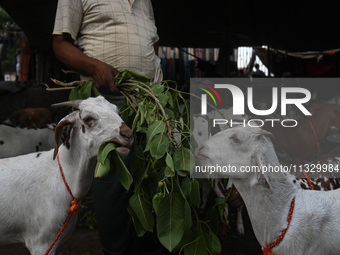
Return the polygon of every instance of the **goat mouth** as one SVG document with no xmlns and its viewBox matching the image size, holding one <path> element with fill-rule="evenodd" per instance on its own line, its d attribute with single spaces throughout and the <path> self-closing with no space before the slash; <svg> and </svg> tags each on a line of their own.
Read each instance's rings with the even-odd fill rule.
<svg viewBox="0 0 340 255">
<path fill-rule="evenodd" d="M 206 151 L 203 146 L 202 148 L 200 148 L 197 154 L 196 159 L 200 161 L 202 160 L 206 160 L 210 158 L 209 157 L 206 153 Z"/>
<path fill-rule="evenodd" d="M 120 157 L 123 159 L 127 158 L 127 156 L 128 156 L 130 152 L 130 148 L 125 146 L 119 146 L 119 144 L 116 148 L 116 150 Z"/>
<path fill-rule="evenodd" d="M 121 143 L 117 138 L 114 138 L 109 141 L 110 142 L 111 142 L 115 144 L 117 153 L 119 154 L 122 159 L 125 159 L 128 155 L 130 153 L 130 149 L 131 145 L 130 144 L 126 145 Z"/>
<path fill-rule="evenodd" d="M 203 153 L 202 153 L 199 151 L 196 157 L 196 159 L 200 161 L 209 159 L 209 157 Z"/>
<path fill-rule="evenodd" d="M 207 160 L 209 158 L 203 155 L 198 155 L 197 154 L 196 159 L 200 161 L 205 160 Z"/>
<path fill-rule="evenodd" d="M 126 142 L 126 143 L 121 142 L 119 139 L 115 138 L 112 139 L 107 142 L 111 142 L 115 143 L 116 147 L 116 148 L 120 148 L 124 147 L 125 148 L 129 148 L 131 147 L 131 143 Z"/>
</svg>

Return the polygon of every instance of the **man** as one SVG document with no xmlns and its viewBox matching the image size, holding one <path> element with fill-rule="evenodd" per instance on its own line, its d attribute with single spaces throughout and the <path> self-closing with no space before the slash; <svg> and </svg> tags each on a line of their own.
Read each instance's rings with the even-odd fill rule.
<svg viewBox="0 0 340 255">
<path fill-rule="evenodd" d="M 160 59 L 157 55 L 158 36 L 150 0 L 59 0 L 57 10 L 53 35 L 53 49 L 56 57 L 67 66 L 73 70 L 79 72 L 82 80 L 87 80 L 92 77 L 95 85 L 101 92 L 111 92 L 111 95 L 105 95 L 112 99 L 112 94 L 119 95 L 119 91 L 114 82 L 114 76 L 121 70 L 132 70 L 143 74 L 156 82 L 162 80 L 162 75 L 160 63 Z M 93 187 L 94 203 L 100 237 L 104 250 L 104 254 L 143 254 L 142 240 L 136 236 L 132 222 L 127 210 L 129 195 L 121 185 L 113 170 L 108 175 L 98 180 L 94 180 Z M 122 102 L 121 96 L 116 96 L 110 101 L 120 106 Z"/>
<path fill-rule="evenodd" d="M 91 76 L 94 80 L 96 87 L 100 89 L 108 89 L 112 92 L 118 92 L 114 84 L 114 76 L 120 70 L 129 69 L 143 74 L 156 81 L 160 81 L 162 77 L 160 65 L 160 59 L 156 54 L 158 39 L 157 31 L 153 17 L 153 12 L 150 0 L 91 0 L 87 1 L 75 0 L 70 1 L 64 0 L 59 0 L 55 21 L 53 47 L 56 57 L 68 67 L 80 73 L 82 79 L 87 79 Z M 80 48 L 78 48 L 73 44 L 76 40 Z"/>
<path fill-rule="evenodd" d="M 256 71 L 254 72 L 252 72 L 252 77 L 264 77 L 266 76 L 264 72 L 263 71 L 259 69 L 259 64 L 257 63 L 256 62 L 255 67 Z"/>
</svg>

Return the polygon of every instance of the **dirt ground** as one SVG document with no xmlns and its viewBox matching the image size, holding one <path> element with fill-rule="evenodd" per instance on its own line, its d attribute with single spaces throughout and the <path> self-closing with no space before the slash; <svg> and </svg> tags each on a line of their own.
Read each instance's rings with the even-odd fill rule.
<svg viewBox="0 0 340 255">
<path fill-rule="evenodd" d="M 58 250 L 57 255 L 103 255 L 103 254 L 97 230 L 91 230 L 87 228 L 77 227 L 70 238 L 61 245 Z M 221 255 L 262 255 L 261 249 L 255 237 L 250 224 L 247 213 L 244 209 L 244 216 L 245 234 L 243 237 L 236 234 L 235 230 L 231 230 L 227 237 L 220 237 L 222 247 L 222 251 Z M 9 245 L 0 247 L 0 255 L 31 255 L 23 245 L 14 244 L 16 245 Z M 165 252 L 160 252 L 158 253 L 154 253 L 151 255 L 169 254 Z"/>
<path fill-rule="evenodd" d="M 60 255 L 103 255 L 97 231 L 95 230 L 91 230 L 84 228 L 76 228 L 71 237 L 64 243 L 59 247 L 57 254 Z M 29 251 L 22 245 L 15 244 L 11 245 L 5 246 L 0 247 L 0 255 L 30 255 Z"/>
</svg>

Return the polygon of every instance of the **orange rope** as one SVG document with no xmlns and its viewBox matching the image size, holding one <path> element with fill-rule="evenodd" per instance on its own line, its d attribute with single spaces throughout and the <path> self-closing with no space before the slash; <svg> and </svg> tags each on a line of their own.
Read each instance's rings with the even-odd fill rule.
<svg viewBox="0 0 340 255">
<path fill-rule="evenodd" d="M 60 230 L 52 243 L 46 252 L 45 255 L 49 255 L 48 254 L 51 250 L 59 238 L 62 233 L 66 227 L 72 215 L 72 213 L 69 213 L 69 214 L 65 222 Z"/>
<path fill-rule="evenodd" d="M 68 191 L 72 198 L 72 201 L 70 202 L 70 206 L 68 210 L 69 214 L 62 227 L 56 236 L 54 240 L 46 252 L 45 255 L 49 255 L 48 254 L 51 250 L 55 244 L 66 227 L 72 216 L 72 215 L 76 213 L 79 208 L 79 204 L 77 199 L 74 197 L 72 192 L 66 180 L 60 163 L 59 156 L 57 153 L 57 159 L 61 175 L 65 185 Z"/>
<path fill-rule="evenodd" d="M 309 178 L 307 174 L 304 170 L 303 168 L 302 171 L 305 177 L 306 178 L 309 185 L 312 190 L 314 190 L 314 188 L 312 184 L 310 179 Z"/>
<path fill-rule="evenodd" d="M 309 122 L 311 127 L 316 140 L 317 151 L 318 150 L 320 150 L 320 143 L 316 132 L 312 122 L 310 119 Z"/>
<path fill-rule="evenodd" d="M 282 231 L 279 237 L 272 243 L 266 247 L 265 247 L 263 251 L 263 255 L 273 255 L 272 249 L 280 243 L 284 237 L 287 231 L 291 221 L 293 212 L 294 211 L 295 203 L 295 197 L 294 197 L 291 202 L 289 213 L 287 219 L 287 223 L 288 223 L 286 228 Z"/>
<path fill-rule="evenodd" d="M 311 120 L 309 120 L 310 125 L 316 140 L 316 144 L 318 152 L 320 151 L 320 143 L 315 129 L 313 124 Z M 311 181 L 307 175 L 307 174 L 304 170 L 303 168 L 302 170 L 304 175 L 307 180 L 308 183 L 311 189 L 314 190 L 314 188 L 311 182 Z"/>
<path fill-rule="evenodd" d="M 75 200 L 75 198 L 65 178 L 62 168 L 60 163 L 59 154 L 57 154 L 57 159 L 61 175 L 65 185 L 73 200 L 74 198 Z"/>
</svg>

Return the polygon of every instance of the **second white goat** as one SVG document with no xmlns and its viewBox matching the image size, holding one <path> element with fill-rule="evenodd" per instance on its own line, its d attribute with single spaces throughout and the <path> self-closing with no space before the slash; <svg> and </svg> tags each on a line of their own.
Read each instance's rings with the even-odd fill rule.
<svg viewBox="0 0 340 255">
<path fill-rule="evenodd" d="M 340 254 L 340 190 L 324 191 L 314 191 L 300 189 L 291 181 L 283 171 L 260 171 L 270 167 L 281 169 L 271 141 L 268 137 L 269 133 L 259 128 L 248 128 L 240 127 L 221 131 L 204 143 L 198 153 L 198 158 L 202 166 L 235 166 L 234 171 L 226 171 L 219 175 L 230 178 L 244 200 L 256 238 L 267 254 L 271 252 L 278 255 L 289 254 L 299 255 L 314 254 Z M 294 201 L 296 206 L 292 206 Z"/>
<path fill-rule="evenodd" d="M 0 158 L 5 158 L 17 156 L 34 152 L 50 150 L 54 147 L 54 125 L 48 125 L 48 127 L 42 128 L 27 128 L 13 127 L 5 125 L 0 125 Z"/>
</svg>

